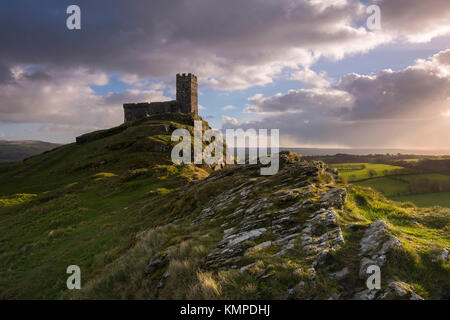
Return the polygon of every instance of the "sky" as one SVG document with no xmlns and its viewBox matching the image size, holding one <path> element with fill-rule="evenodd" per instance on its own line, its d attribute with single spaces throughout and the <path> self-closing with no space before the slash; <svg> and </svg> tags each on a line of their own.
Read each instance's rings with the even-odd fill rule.
<svg viewBox="0 0 450 320">
<path fill-rule="evenodd" d="M 450 0 L 226 0 L 151 0 L 68 1 L 62 0 L 19 0 L 0 3 L 0 140 L 40 140 L 63 143 L 73 142 L 79 134 L 120 125 L 123 121 L 123 103 L 175 100 L 175 74 L 193 72 L 199 77 L 199 114 L 216 129 L 236 128 L 279 129 L 282 147 L 442 149 L 450 149 Z M 79 5 L 81 12 L 81 30 L 69 30 L 66 25 L 68 5 Z M 374 12 L 366 12 L 371 4 L 380 7 L 380 29 L 369 28 L 367 22 Z"/>
</svg>

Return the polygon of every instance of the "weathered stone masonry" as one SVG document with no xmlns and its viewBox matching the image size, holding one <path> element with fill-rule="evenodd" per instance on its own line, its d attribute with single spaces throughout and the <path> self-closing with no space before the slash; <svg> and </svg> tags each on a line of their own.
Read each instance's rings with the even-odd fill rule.
<svg viewBox="0 0 450 320">
<path fill-rule="evenodd" d="M 142 103 L 128 103 L 123 105 L 124 109 L 124 121 L 126 122 L 141 119 L 153 114 L 176 112 L 198 114 L 198 93 L 197 78 L 194 74 L 188 73 L 190 74 L 176 74 L 176 100 L 162 102 Z"/>
</svg>

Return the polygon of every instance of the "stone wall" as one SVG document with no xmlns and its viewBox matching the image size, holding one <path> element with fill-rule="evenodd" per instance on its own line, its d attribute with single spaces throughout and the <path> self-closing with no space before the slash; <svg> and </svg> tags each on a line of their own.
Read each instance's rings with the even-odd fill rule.
<svg viewBox="0 0 450 320">
<path fill-rule="evenodd" d="M 124 120 L 125 122 L 138 120 L 149 116 L 153 114 L 167 113 L 172 112 L 183 112 L 181 105 L 178 101 L 173 100 L 173 101 L 160 102 L 146 103 L 132 103 L 124 104 Z"/>
</svg>

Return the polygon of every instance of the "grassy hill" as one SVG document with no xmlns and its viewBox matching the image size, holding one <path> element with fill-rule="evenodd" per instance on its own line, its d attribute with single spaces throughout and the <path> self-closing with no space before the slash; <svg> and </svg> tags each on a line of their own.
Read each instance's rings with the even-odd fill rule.
<svg viewBox="0 0 450 320">
<path fill-rule="evenodd" d="M 85 135 L 75 144 L 66 145 L 16 164 L 0 169 L 0 277 L 0 299 L 30 298 L 35 299 L 251 299 L 408 299 L 413 298 L 446 299 L 450 297 L 450 265 L 448 260 L 450 209 L 420 209 L 411 204 L 401 204 L 390 201 L 380 194 L 358 186 L 347 185 L 321 161 L 303 161 L 298 154 L 281 153 L 281 169 L 275 176 L 260 176 L 259 165 L 231 166 L 218 170 L 209 166 L 173 165 L 170 160 L 171 132 L 177 128 L 193 129 L 194 115 L 165 114 L 126 124 L 112 129 Z M 364 270 L 368 259 L 382 267 L 383 286 L 381 290 L 366 291 Z M 82 273 L 82 290 L 72 291 L 66 289 L 66 267 L 74 264 L 80 266 Z"/>
<path fill-rule="evenodd" d="M 0 141 L 0 165 L 4 165 L 13 163 L 22 160 L 31 156 L 36 155 L 60 146 L 60 144 L 49 143 L 47 142 L 27 140 L 27 141 Z"/>
</svg>

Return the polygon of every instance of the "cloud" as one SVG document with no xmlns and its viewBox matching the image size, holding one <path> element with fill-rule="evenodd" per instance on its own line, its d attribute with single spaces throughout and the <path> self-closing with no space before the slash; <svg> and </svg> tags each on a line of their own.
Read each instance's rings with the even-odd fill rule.
<svg viewBox="0 0 450 320">
<path fill-rule="evenodd" d="M 234 126 L 238 125 L 239 122 L 238 121 L 236 118 L 227 116 L 222 116 L 223 124 L 225 126 Z"/>
<path fill-rule="evenodd" d="M 445 63 L 450 55 L 450 50 L 445 50 L 427 60 L 418 60 L 416 64 L 400 71 L 384 70 L 373 76 L 364 76 L 353 74 L 343 77 L 336 88 L 347 92 L 353 96 L 353 103 L 348 110 L 343 111 L 343 117 L 350 120 L 365 119 L 425 119 L 439 116 L 448 109 L 450 94 L 450 64 Z"/>
<path fill-rule="evenodd" d="M 381 10 L 382 28 L 383 32 L 391 34 L 394 38 L 401 38 L 410 42 L 427 42 L 436 37 L 450 34 L 450 1 L 446 0 L 430 0 L 426 1 L 418 0 L 376 0 L 372 3 L 379 5 Z"/>
<path fill-rule="evenodd" d="M 246 113 L 263 115 L 263 119 L 252 121 L 244 126 L 266 128 L 279 128 L 286 141 L 299 144 L 322 144 L 345 145 L 355 147 L 385 147 L 389 144 L 393 147 L 410 146 L 421 147 L 426 146 L 447 147 L 450 136 L 449 117 L 442 116 L 449 112 L 450 98 L 450 49 L 441 52 L 425 60 L 417 60 L 415 64 L 399 71 L 385 70 L 370 76 L 355 74 L 349 74 L 341 78 L 336 85 L 306 89 L 292 90 L 284 94 L 277 94 L 271 97 L 264 97 L 261 93 L 249 98 L 250 104 L 245 108 Z M 224 126 L 237 126 L 228 121 Z"/>
<path fill-rule="evenodd" d="M 121 72 L 128 75 L 122 80 L 133 81 L 131 74 L 141 78 L 160 78 L 172 76 L 177 72 L 194 72 L 198 74 L 200 82 L 219 90 L 237 90 L 270 83 L 286 68 L 309 67 L 322 56 L 338 59 L 350 54 L 366 52 L 382 44 L 391 42 L 399 37 L 412 41 L 417 41 L 448 33 L 450 8 L 447 0 L 431 0 L 432 4 L 417 0 L 379 1 L 382 8 L 383 29 L 379 32 L 370 32 L 364 27 L 367 16 L 364 3 L 356 0 L 322 1 L 292 0 L 231 0 L 227 1 L 209 0 L 190 2 L 179 0 L 129 1 L 111 0 L 106 7 L 103 2 L 81 0 L 77 3 L 82 9 L 82 29 L 76 32 L 67 30 L 65 24 L 67 2 L 59 1 L 17 3 L 13 2 L 0 6 L 0 38 L 3 44 L 0 54 L 0 63 L 9 68 L 14 65 L 25 64 L 71 68 L 82 67 L 108 72 Z"/>
<path fill-rule="evenodd" d="M 227 105 L 223 107 L 222 106 L 222 110 L 232 110 L 236 109 L 236 107 L 232 105 Z"/>
<path fill-rule="evenodd" d="M 330 85 L 330 79 L 327 79 L 327 76 L 325 72 L 322 72 L 319 74 L 308 68 L 303 69 L 305 70 L 298 71 L 292 74 L 291 77 L 292 80 L 296 80 L 300 81 L 305 85 L 311 87 L 329 87 Z"/>
<path fill-rule="evenodd" d="M 108 92 L 102 95 L 97 95 L 91 87 L 92 85 L 103 86 L 107 84 L 109 79 L 105 73 L 99 72 L 92 72 L 84 68 L 68 69 L 41 69 L 29 70 L 23 67 L 16 67 L 11 70 L 12 80 L 6 83 L 0 84 L 0 119 L 6 122 L 25 123 L 29 122 L 50 124 L 68 128 L 72 126 L 87 126 L 91 128 L 102 128 L 120 124 L 123 120 L 122 104 L 131 101 L 156 101 L 171 100 L 164 96 L 163 92 L 151 89 L 129 89 L 122 92 Z"/>
<path fill-rule="evenodd" d="M 265 97 L 261 94 L 255 96 L 250 98 L 251 104 L 244 109 L 244 112 L 251 113 L 267 114 L 274 113 L 303 113 L 307 111 L 312 112 L 340 112 L 341 109 L 350 106 L 353 98 L 352 95 L 345 91 L 329 87 L 327 88 L 314 88 L 308 89 L 290 90 L 285 94 L 279 93 L 271 97 Z"/>
</svg>

